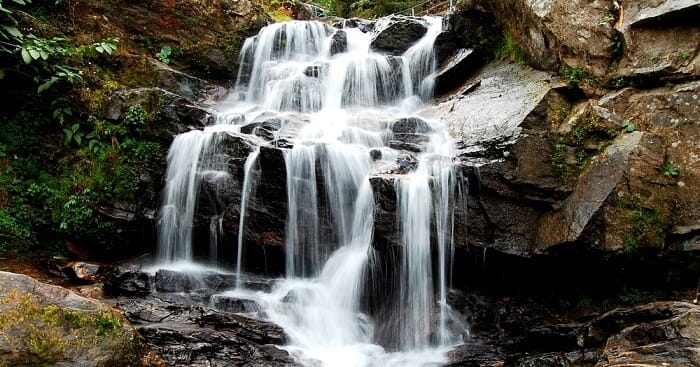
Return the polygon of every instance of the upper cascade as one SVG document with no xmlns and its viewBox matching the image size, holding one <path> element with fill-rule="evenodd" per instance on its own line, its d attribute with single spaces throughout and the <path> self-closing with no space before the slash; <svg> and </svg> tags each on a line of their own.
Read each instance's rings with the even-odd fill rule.
<svg viewBox="0 0 700 367">
<path fill-rule="evenodd" d="M 401 56 L 394 56 L 372 51 L 371 45 L 377 31 L 365 32 L 355 26 L 336 29 L 327 24 L 315 21 L 296 21 L 272 24 L 262 29 L 258 35 L 245 41 L 241 54 L 241 63 L 235 89 L 244 94 L 243 100 L 277 111 L 315 112 L 326 109 L 362 106 L 369 107 L 396 103 L 412 96 L 417 96 L 424 101 L 432 97 L 432 82 L 430 75 L 435 67 L 435 58 L 432 50 L 435 39 L 442 29 L 441 18 L 428 18 L 419 20 L 427 25 L 427 32 L 422 38 Z M 380 21 L 376 27 L 379 32 L 387 21 Z"/>
</svg>

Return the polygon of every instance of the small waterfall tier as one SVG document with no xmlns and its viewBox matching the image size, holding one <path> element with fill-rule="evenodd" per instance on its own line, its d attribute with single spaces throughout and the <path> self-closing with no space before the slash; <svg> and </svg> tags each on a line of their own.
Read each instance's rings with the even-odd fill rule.
<svg viewBox="0 0 700 367">
<path fill-rule="evenodd" d="M 465 335 L 467 326 L 452 313 L 446 301 L 449 290 L 453 248 L 454 209 L 459 204 L 463 182 L 453 163 L 455 147 L 445 125 L 418 116 L 432 98 L 436 62 L 433 43 L 442 30 L 442 18 L 429 17 L 407 19 L 424 27 L 426 32 L 399 55 L 373 51 L 372 41 L 395 20 L 383 19 L 362 28 L 349 21 L 334 27 L 321 22 L 291 22 L 271 24 L 243 43 L 238 76 L 232 93 L 219 103 L 216 122 L 207 128 L 178 135 L 169 150 L 166 183 L 158 224 L 160 265 L 169 266 L 196 261 L 211 264 L 226 264 L 240 275 L 258 270 L 252 263 L 263 263 L 268 272 L 280 274 L 271 292 L 248 289 L 242 284 L 218 296 L 243 299 L 256 303 L 256 315 L 282 326 L 290 339 L 285 348 L 304 366 L 432 366 L 446 362 L 446 352 Z M 395 235 L 390 243 L 376 240 L 377 185 L 391 189 Z M 274 251 L 280 254 L 279 268 L 270 270 Z M 264 215 L 270 219 L 264 223 L 259 218 Z"/>
</svg>

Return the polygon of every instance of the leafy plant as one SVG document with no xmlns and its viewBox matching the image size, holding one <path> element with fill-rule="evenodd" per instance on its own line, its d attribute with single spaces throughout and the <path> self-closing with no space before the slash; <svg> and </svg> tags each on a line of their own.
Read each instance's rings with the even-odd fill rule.
<svg viewBox="0 0 700 367">
<path fill-rule="evenodd" d="M 625 131 L 629 133 L 634 132 L 636 127 L 635 126 L 630 120 L 624 120 L 621 126 Z"/>
<path fill-rule="evenodd" d="M 680 173 L 680 168 L 676 166 L 673 163 L 669 162 L 664 166 L 663 172 L 664 176 L 669 177 L 677 177 Z"/>
<path fill-rule="evenodd" d="M 124 119 L 125 124 L 133 126 L 138 126 L 147 124 L 148 115 L 145 109 L 139 104 L 135 104 L 128 107 Z"/>
<path fill-rule="evenodd" d="M 69 128 L 64 128 L 63 130 L 65 134 L 65 139 L 64 141 L 65 145 L 70 145 L 74 141 L 79 147 L 82 143 L 82 140 L 86 133 L 80 130 L 80 124 L 76 123 Z"/>
<path fill-rule="evenodd" d="M 160 51 L 160 52 L 156 54 L 157 57 L 162 63 L 166 64 L 166 65 L 170 63 L 170 58 L 169 58 L 172 53 L 172 48 L 169 46 L 163 46 Z"/>
<path fill-rule="evenodd" d="M 583 80 L 584 76 L 584 72 L 581 68 L 577 68 L 571 67 L 565 64 L 563 64 L 560 71 L 560 75 L 566 80 L 568 84 L 572 86 L 576 86 Z"/>
</svg>

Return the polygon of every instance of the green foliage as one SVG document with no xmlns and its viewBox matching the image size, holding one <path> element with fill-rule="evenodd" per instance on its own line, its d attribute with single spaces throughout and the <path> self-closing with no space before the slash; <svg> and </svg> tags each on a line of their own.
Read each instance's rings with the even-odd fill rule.
<svg viewBox="0 0 700 367">
<path fill-rule="evenodd" d="M 119 40 L 115 38 L 109 38 L 89 45 L 75 46 L 71 40 L 61 37 L 53 37 L 49 38 L 39 37 L 31 33 L 25 33 L 20 30 L 19 15 L 27 15 L 21 9 L 24 5 L 31 4 L 31 0 L 13 0 L 7 4 L 0 1 L 0 53 L 10 58 L 14 63 L 0 65 L 0 80 L 5 77 L 6 72 L 10 71 L 22 76 L 27 76 L 34 82 L 38 84 L 37 93 L 45 91 L 61 81 L 72 83 L 82 80 L 82 75 L 78 67 L 85 58 L 92 58 L 102 53 L 111 54 L 116 50 Z"/>
<path fill-rule="evenodd" d="M 690 56 L 690 51 L 686 50 L 681 50 L 679 53 L 679 57 L 683 59 L 688 59 Z"/>
<path fill-rule="evenodd" d="M 110 312 L 106 311 L 102 311 L 98 313 L 95 321 L 97 329 L 97 335 L 102 335 L 113 334 L 119 331 L 122 327 L 122 323 L 120 318 L 116 315 Z"/>
<path fill-rule="evenodd" d="M 557 143 L 553 145 L 553 150 L 551 158 L 551 164 L 553 172 L 559 177 L 562 178 L 566 177 L 568 172 L 568 168 L 564 161 L 565 161 L 565 157 L 566 147 L 563 138 L 560 138 Z"/>
<path fill-rule="evenodd" d="M 679 167 L 678 167 L 671 162 L 669 162 L 664 166 L 663 171 L 664 176 L 669 177 L 675 177 L 679 176 L 681 172 Z"/>
<path fill-rule="evenodd" d="M 497 60 L 509 60 L 516 63 L 525 64 L 528 60 L 527 56 L 518 43 L 516 38 L 511 32 L 506 32 L 503 37 L 499 45 L 494 54 Z"/>
<path fill-rule="evenodd" d="M 622 129 L 629 133 L 634 132 L 636 128 L 634 124 L 629 120 L 624 120 L 621 125 Z"/>
<path fill-rule="evenodd" d="M 30 244 L 34 242 L 34 238 L 32 230 L 27 224 L 22 222 L 13 215 L 12 211 L 7 209 L 0 210 L 0 251 L 12 251 L 26 248 Z"/>
<path fill-rule="evenodd" d="M 76 123 L 68 128 L 64 128 L 65 137 L 64 144 L 68 146 L 74 141 L 79 147 L 82 143 L 82 140 L 86 133 L 80 130 L 80 124 Z"/>
<path fill-rule="evenodd" d="M 136 105 L 132 105 L 128 107 L 124 119 L 125 124 L 133 126 L 138 126 L 145 125 L 148 121 L 148 114 L 144 108 L 141 105 L 137 104 Z"/>
<path fill-rule="evenodd" d="M 583 79 L 585 75 L 584 71 L 580 68 L 571 67 L 563 63 L 560 70 L 560 75 L 565 79 L 570 86 L 577 86 Z"/>
<path fill-rule="evenodd" d="M 654 232 L 659 232 L 663 230 L 661 222 L 657 211 L 652 208 L 645 207 L 642 199 L 642 195 L 638 194 L 634 194 L 623 197 L 617 199 L 617 205 L 630 210 L 627 213 L 627 217 L 630 227 L 630 231 L 625 235 L 623 252 L 628 253 L 633 253 L 638 250 L 639 246 L 649 241 Z"/>
<path fill-rule="evenodd" d="M 170 63 L 170 58 L 169 58 L 172 53 L 172 49 L 171 47 L 166 45 L 161 48 L 161 49 L 156 55 L 159 60 L 166 65 Z"/>
</svg>

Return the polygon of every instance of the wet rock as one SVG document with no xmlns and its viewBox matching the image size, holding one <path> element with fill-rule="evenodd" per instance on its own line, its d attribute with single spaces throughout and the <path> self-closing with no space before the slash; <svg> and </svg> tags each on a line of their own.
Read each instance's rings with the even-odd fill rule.
<svg viewBox="0 0 700 367">
<path fill-rule="evenodd" d="M 231 274 L 215 273 L 200 273 L 180 272 L 162 269 L 156 272 L 155 277 L 155 289 L 161 292 L 189 292 L 202 289 L 207 289 L 216 291 L 234 287 L 236 283 L 236 276 Z"/>
<path fill-rule="evenodd" d="M 445 366 L 464 367 L 501 367 L 505 365 L 505 355 L 499 346 L 469 342 L 459 346 L 448 353 L 449 362 Z"/>
<path fill-rule="evenodd" d="M 260 311 L 260 306 L 256 302 L 252 300 L 217 295 L 212 298 L 212 304 L 215 309 L 228 312 L 235 313 L 247 313 Z"/>
<path fill-rule="evenodd" d="M 304 74 L 309 77 L 315 78 L 319 78 L 327 72 L 328 66 L 328 65 L 323 63 L 319 63 L 310 66 L 305 69 Z M 331 52 L 333 52 L 333 45 L 331 48 Z M 337 32 L 341 32 L 343 31 L 339 31 Z M 343 52 L 345 51 L 340 51 Z"/>
<path fill-rule="evenodd" d="M 333 24 L 334 28 L 358 28 L 361 32 L 366 33 L 373 32 L 375 28 L 375 23 L 369 20 L 357 18 L 353 18 L 349 19 L 344 19 L 340 21 Z"/>
<path fill-rule="evenodd" d="M 425 150 L 425 145 L 429 140 L 429 136 L 422 134 L 395 134 L 393 140 L 389 141 L 389 145 L 392 149 L 408 151 L 412 152 L 419 153 Z"/>
<path fill-rule="evenodd" d="M 456 32 L 449 30 L 445 30 L 438 35 L 435 40 L 434 46 L 436 63 L 440 67 L 445 63 L 450 56 L 454 54 L 458 47 L 460 43 L 457 37 Z"/>
<path fill-rule="evenodd" d="M 293 18 L 297 20 L 311 20 L 314 16 L 313 10 L 310 5 L 303 2 L 299 0 L 295 0 L 291 8 L 293 14 Z"/>
<path fill-rule="evenodd" d="M 125 295 L 126 296 L 131 296 L 146 295 L 152 293 L 152 277 L 150 274 L 140 271 L 128 270 L 123 272 L 119 271 L 112 272 L 105 277 L 104 284 L 104 291 L 106 295 L 115 296 Z"/>
<path fill-rule="evenodd" d="M 431 131 L 430 127 L 426 121 L 420 118 L 416 117 L 408 117 L 406 118 L 402 118 L 396 121 L 391 124 L 391 129 L 394 134 L 423 134 L 427 133 Z"/>
<path fill-rule="evenodd" d="M 623 57 L 612 77 L 623 77 L 664 78 L 668 77 L 681 78 L 700 74 L 700 47 L 695 40 L 696 36 L 700 30 L 697 20 L 700 16 L 700 4 L 697 0 L 663 1 L 648 1 L 626 1 L 621 3 L 620 18 L 615 26 L 616 30 L 620 32 L 624 41 L 620 40 L 618 47 L 623 48 Z"/>
<path fill-rule="evenodd" d="M 337 30 L 331 38 L 330 54 L 333 55 L 340 53 L 347 52 L 347 33 L 341 29 L 342 30 Z"/>
<path fill-rule="evenodd" d="M 381 52 L 396 56 L 403 54 L 409 48 L 425 35 L 427 28 L 425 24 L 416 18 L 394 16 L 385 27 L 378 32 L 374 37 L 371 44 L 371 49 L 378 52 Z"/>
<path fill-rule="evenodd" d="M 435 83 L 435 96 L 441 96 L 459 87 L 468 78 L 470 74 L 480 66 L 480 61 L 476 56 L 474 50 L 470 49 L 459 49 L 443 62 L 444 63 L 437 72 Z"/>
<path fill-rule="evenodd" d="M 245 366 L 292 366 L 296 365 L 288 353 L 273 346 L 286 343 L 286 336 L 281 328 L 267 322 L 226 312 L 219 312 L 209 307 L 209 297 L 191 293 L 185 294 L 162 293 L 143 298 L 121 299 L 117 302 L 117 306 L 131 322 L 139 325 L 138 331 L 145 337 L 147 344 L 156 351 L 172 366 L 238 365 Z M 231 298 L 214 296 L 213 301 L 222 300 Z"/>
</svg>

